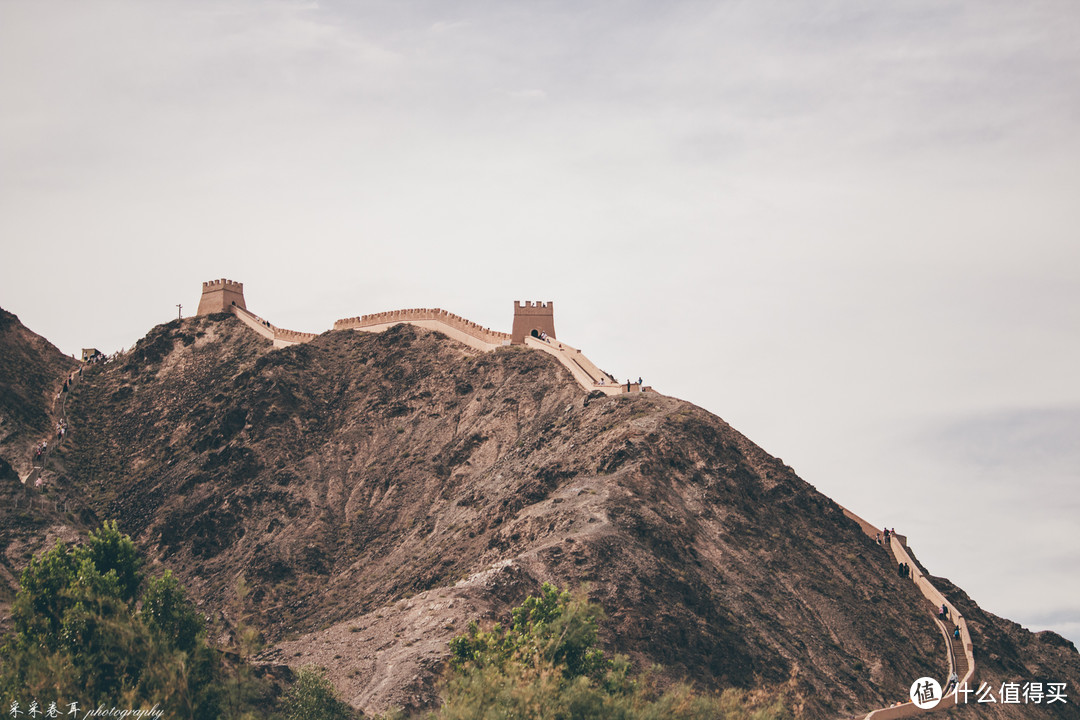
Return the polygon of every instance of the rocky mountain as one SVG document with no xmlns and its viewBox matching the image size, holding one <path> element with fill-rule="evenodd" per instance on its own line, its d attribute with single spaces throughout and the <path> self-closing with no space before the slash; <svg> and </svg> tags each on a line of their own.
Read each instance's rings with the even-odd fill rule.
<svg viewBox="0 0 1080 720">
<path fill-rule="evenodd" d="M 48 437 L 53 429 L 52 415 L 55 396 L 63 385 L 66 373 L 78 365 L 75 360 L 63 354 L 45 339 L 27 329 L 14 314 L 0 308 L 0 413 L 0 478 L 16 475 L 23 477 L 29 472 L 32 458 L 32 446 Z"/>
<path fill-rule="evenodd" d="M 784 696 L 799 718 L 846 717 L 905 698 L 915 677 L 944 677 L 946 648 L 927 602 L 910 581 L 898 577 L 893 559 L 835 504 L 720 419 L 689 403 L 650 392 L 608 396 L 584 391 L 551 356 L 519 346 L 480 354 L 436 332 L 401 324 L 383 333 L 329 332 L 306 344 L 277 350 L 228 313 L 172 322 L 155 328 L 124 357 L 88 370 L 68 401 L 69 435 L 43 475 L 53 496 L 76 503 L 76 510 L 18 527 L 5 520 L 6 558 L 15 565 L 34 545 L 32 538 L 114 517 L 151 557 L 177 573 L 221 633 L 257 627 L 266 645 L 259 658 L 267 664 L 325 665 L 343 698 L 366 711 L 432 705 L 447 642 L 475 617 L 497 620 L 545 581 L 582 590 L 606 609 L 603 643 L 643 667 L 660 662 L 668 678 L 690 678 L 702 690 L 736 686 Z M 1051 633 L 1032 634 L 985 612 L 945 580 L 934 580 L 971 621 L 983 680 L 1063 682 L 1080 688 L 1080 657 L 1070 643 Z M 956 717 L 1077 717 L 1073 706 L 1003 706 L 950 711 Z"/>
</svg>

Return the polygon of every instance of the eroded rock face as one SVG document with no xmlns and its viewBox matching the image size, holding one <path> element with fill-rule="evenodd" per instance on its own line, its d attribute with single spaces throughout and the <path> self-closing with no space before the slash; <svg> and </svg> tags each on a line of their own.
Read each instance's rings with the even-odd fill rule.
<svg viewBox="0 0 1080 720">
<path fill-rule="evenodd" d="M 124 360 L 98 369 L 73 393 L 72 443 L 61 457 L 65 486 L 87 498 L 99 517 L 115 517 L 151 556 L 177 571 L 202 609 L 225 629 L 242 621 L 260 628 L 269 645 L 260 658 L 271 663 L 325 665 L 345 699 L 366 710 L 432 705 L 446 644 L 471 618 L 499 619 L 544 581 L 586 589 L 609 612 L 602 633 L 606 647 L 713 690 L 731 686 L 780 688 L 805 718 L 867 710 L 905 695 L 912 678 L 944 674 L 945 647 L 927 605 L 910 582 L 898 579 L 891 559 L 823 496 L 720 419 L 688 403 L 654 394 L 588 396 L 552 358 L 517 346 L 482 355 L 429 331 L 402 325 L 380 334 L 331 331 L 304 345 L 275 350 L 228 314 L 178 321 L 154 329 Z"/>
</svg>

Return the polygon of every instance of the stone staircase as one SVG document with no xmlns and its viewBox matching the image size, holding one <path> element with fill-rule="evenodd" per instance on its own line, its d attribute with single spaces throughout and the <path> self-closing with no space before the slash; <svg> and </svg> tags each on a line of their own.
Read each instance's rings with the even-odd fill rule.
<svg viewBox="0 0 1080 720">
<path fill-rule="evenodd" d="M 958 678 L 964 678 L 967 674 L 969 666 L 962 636 L 957 637 L 950 633 L 950 637 L 951 651 L 954 659 L 955 669 Z M 959 626 L 953 625 L 954 630 Z"/>
</svg>

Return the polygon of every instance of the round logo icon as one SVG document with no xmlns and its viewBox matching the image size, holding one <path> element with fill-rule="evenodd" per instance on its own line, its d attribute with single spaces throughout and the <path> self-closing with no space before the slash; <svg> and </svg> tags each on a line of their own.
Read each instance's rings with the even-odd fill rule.
<svg viewBox="0 0 1080 720">
<path fill-rule="evenodd" d="M 909 695 L 913 703 L 920 709 L 928 709 L 936 707 L 942 699 L 942 692 L 940 684 L 934 678 L 922 677 L 915 681 L 911 686 Z"/>
</svg>

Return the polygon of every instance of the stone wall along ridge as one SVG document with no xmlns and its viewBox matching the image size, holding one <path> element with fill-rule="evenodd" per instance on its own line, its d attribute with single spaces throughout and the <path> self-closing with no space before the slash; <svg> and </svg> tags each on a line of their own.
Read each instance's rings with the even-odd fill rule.
<svg viewBox="0 0 1080 720">
<path fill-rule="evenodd" d="M 453 339 L 482 352 L 512 344 L 515 335 L 490 329 L 440 308 L 412 308 L 339 319 L 333 325 L 334 330 L 353 330 L 380 332 L 400 323 L 407 323 L 442 332 Z M 546 330 L 550 343 L 529 335 L 520 340 L 528 346 L 548 353 L 557 358 L 586 391 L 599 390 L 610 396 L 624 392 L 623 386 L 589 360 L 580 350 L 555 340 L 553 321 L 553 302 L 519 302 L 515 303 L 515 331 L 525 336 L 522 328 L 540 323 Z M 230 311 L 246 325 L 280 348 L 313 340 L 318 334 L 280 328 L 248 310 L 243 300 L 243 285 L 226 279 L 203 282 L 203 300 L 200 304 L 200 312 Z M 212 297 L 216 307 L 203 306 Z M 632 389 L 645 390 L 634 384 Z M 219 310 L 217 304 L 225 304 Z"/>
<path fill-rule="evenodd" d="M 241 321 L 264 337 L 272 341 L 275 347 L 286 347 L 297 344 L 308 342 L 315 338 L 317 334 L 280 328 L 267 321 L 244 308 L 234 305 L 230 309 Z"/>
<path fill-rule="evenodd" d="M 337 320 L 334 324 L 334 330 L 356 329 L 361 330 L 377 326 L 404 323 L 416 323 L 420 321 L 433 321 L 463 333 L 485 344 L 496 347 L 509 343 L 510 334 L 491 330 L 455 314 L 439 308 L 417 308 L 384 312 Z"/>
<path fill-rule="evenodd" d="M 524 339 L 525 346 L 545 352 L 553 356 L 567 369 L 583 389 L 590 391 L 598 390 L 608 395 L 614 395 L 623 393 L 625 386 L 618 384 L 610 377 L 602 373 L 595 378 L 585 367 L 589 366 L 596 367 L 587 360 L 581 352 L 557 341 L 549 343 L 527 335 Z M 604 384 L 600 384 L 600 377 L 604 377 Z M 584 358 L 584 362 L 577 361 Z"/>
<path fill-rule="evenodd" d="M 922 594 L 936 609 L 944 605 L 948 610 L 949 616 L 959 628 L 967 666 L 966 674 L 958 681 L 970 688 L 975 674 L 975 664 L 973 642 L 965 619 L 958 610 L 941 592 L 936 589 L 908 552 L 906 538 L 893 533 L 890 538 L 890 550 L 897 564 L 906 563 L 911 569 L 911 578 Z M 955 706 L 955 695 L 946 692 L 944 698 L 934 709 L 921 709 L 911 702 L 874 710 L 863 716 L 863 720 L 892 720 L 941 711 Z M 957 661 L 953 654 L 952 643 L 947 627 L 935 615 L 935 621 L 944 636 L 950 676 L 955 670 Z M 869 523 L 846 508 L 842 508 L 845 515 L 857 523 L 866 535 L 873 539 L 879 531 Z M 942 683 L 943 689 L 947 683 Z"/>
</svg>

